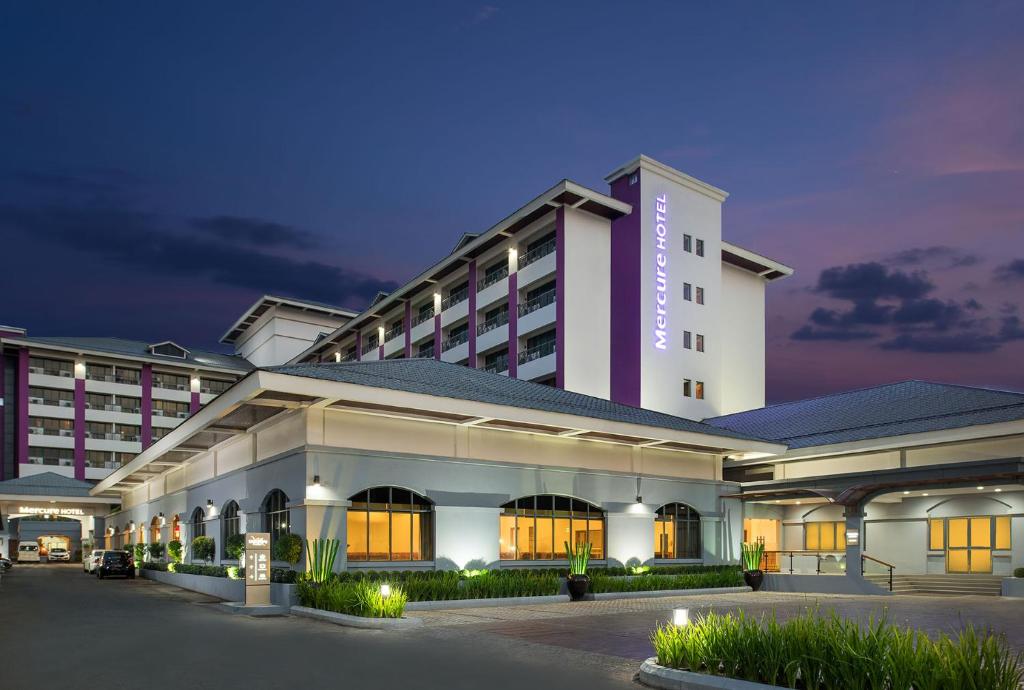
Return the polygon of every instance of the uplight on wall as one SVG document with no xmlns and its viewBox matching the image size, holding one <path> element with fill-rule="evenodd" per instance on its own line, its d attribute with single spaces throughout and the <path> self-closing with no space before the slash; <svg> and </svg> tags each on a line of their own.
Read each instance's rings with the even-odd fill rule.
<svg viewBox="0 0 1024 690">
<path fill-rule="evenodd" d="M 383 344 L 385 340 L 385 328 L 382 326 L 378 326 L 378 344 Z"/>
<path fill-rule="evenodd" d="M 320 475 L 316 474 L 313 478 L 313 485 L 316 486 L 320 486 L 321 482 Z"/>
<path fill-rule="evenodd" d="M 74 368 L 75 378 L 82 379 L 86 378 L 86 366 L 85 362 L 79 361 L 75 363 Z"/>
<path fill-rule="evenodd" d="M 201 386 L 200 378 L 194 375 L 191 379 L 190 384 L 191 392 L 195 393 L 200 392 Z"/>
<path fill-rule="evenodd" d="M 336 364 L 341 362 L 341 352 L 339 351 L 334 353 L 336 354 L 334 355 Z"/>
<path fill-rule="evenodd" d="M 508 268 L 509 274 L 516 272 L 517 266 L 517 262 L 518 252 L 515 247 L 510 247 L 508 251 L 509 251 L 509 263 Z"/>
<path fill-rule="evenodd" d="M 434 292 L 434 311 L 435 315 L 440 314 L 441 310 L 441 306 L 442 298 L 440 292 Z"/>
<path fill-rule="evenodd" d="M 685 626 L 689 624 L 690 620 L 688 608 L 673 609 L 673 625 L 680 626 Z"/>
</svg>

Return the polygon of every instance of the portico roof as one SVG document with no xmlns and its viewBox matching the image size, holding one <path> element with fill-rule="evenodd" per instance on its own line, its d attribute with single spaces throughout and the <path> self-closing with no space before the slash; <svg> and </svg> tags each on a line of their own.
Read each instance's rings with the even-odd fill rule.
<svg viewBox="0 0 1024 690">
<path fill-rule="evenodd" d="M 95 487 L 92 483 L 79 480 L 52 472 L 41 473 L 0 481 L 0 500 L 53 501 L 58 503 L 102 502 L 118 502 L 119 498 L 106 495 L 95 495 L 90 492 Z"/>
</svg>

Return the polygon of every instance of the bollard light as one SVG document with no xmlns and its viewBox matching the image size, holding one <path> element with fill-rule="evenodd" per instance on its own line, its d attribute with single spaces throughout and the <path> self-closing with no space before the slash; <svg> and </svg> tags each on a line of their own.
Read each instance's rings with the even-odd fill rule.
<svg viewBox="0 0 1024 690">
<path fill-rule="evenodd" d="M 390 597 L 391 593 L 391 589 L 389 583 L 383 583 L 380 587 L 380 593 L 382 597 L 386 599 L 386 598 Z"/>
<path fill-rule="evenodd" d="M 689 624 L 689 609 L 685 608 L 673 609 L 673 624 L 677 626 L 685 626 Z"/>
</svg>

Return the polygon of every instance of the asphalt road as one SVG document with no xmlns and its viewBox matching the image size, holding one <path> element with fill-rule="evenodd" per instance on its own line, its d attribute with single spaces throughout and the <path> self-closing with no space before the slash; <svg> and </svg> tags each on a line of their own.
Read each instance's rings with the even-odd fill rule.
<svg viewBox="0 0 1024 690">
<path fill-rule="evenodd" d="M 3 577 L 0 592 L 0 689 L 13 690 L 44 688 L 129 687 L 188 689 L 327 687 L 370 688 L 523 688 L 584 687 L 592 690 L 638 688 L 631 679 L 638 665 L 632 660 L 479 630 L 477 626 L 439 626 L 396 632 L 354 630 L 297 617 L 253 618 L 220 612 L 213 599 L 146 580 L 95 579 L 82 573 L 81 564 L 18 565 Z"/>
</svg>

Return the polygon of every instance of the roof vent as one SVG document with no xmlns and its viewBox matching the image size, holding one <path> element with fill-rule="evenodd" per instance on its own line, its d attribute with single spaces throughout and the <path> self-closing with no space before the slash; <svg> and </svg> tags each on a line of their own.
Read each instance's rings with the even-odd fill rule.
<svg viewBox="0 0 1024 690">
<path fill-rule="evenodd" d="M 157 355 L 186 359 L 190 354 L 188 350 L 169 340 L 151 345 L 149 349 L 152 354 Z"/>
</svg>

